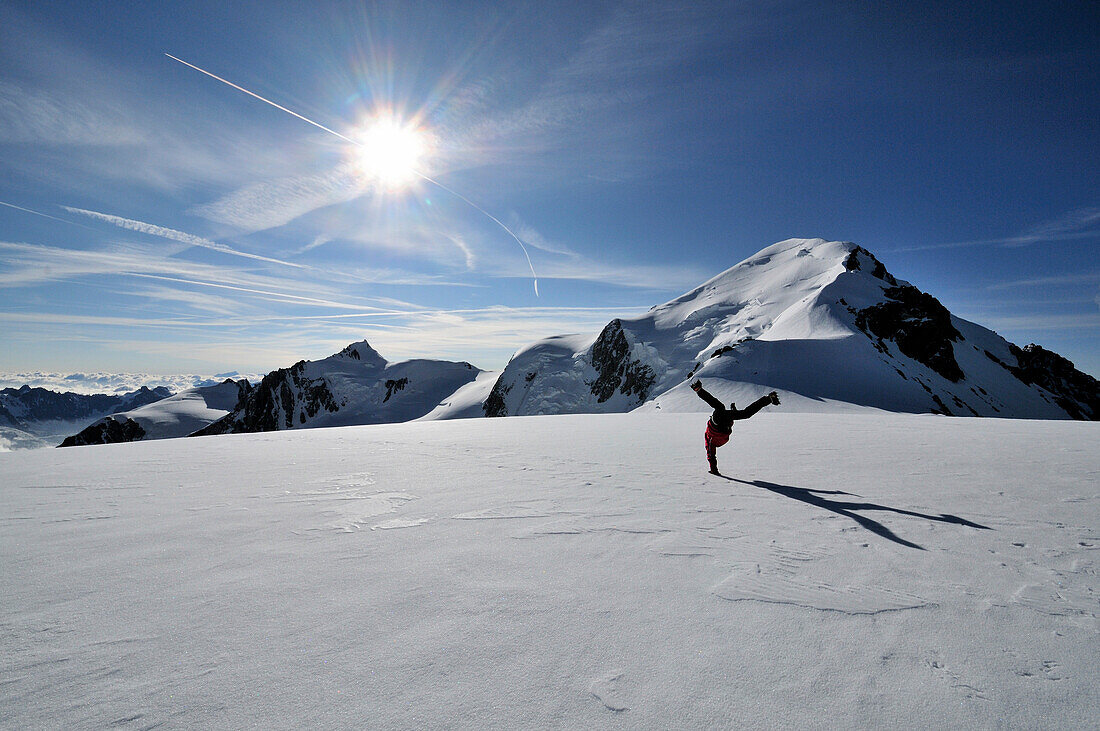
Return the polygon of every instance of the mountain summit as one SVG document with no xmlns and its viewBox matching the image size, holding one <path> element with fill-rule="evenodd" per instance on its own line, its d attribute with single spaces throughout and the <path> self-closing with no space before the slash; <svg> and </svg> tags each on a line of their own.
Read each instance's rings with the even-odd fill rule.
<svg viewBox="0 0 1100 731">
<path fill-rule="evenodd" d="M 782 392 L 785 405 L 808 411 L 866 407 L 901 412 L 1000 417 L 1100 419 L 1100 384 L 1066 360 L 1037 346 L 1017 347 L 990 330 L 952 315 L 936 298 L 893 276 L 873 254 L 856 244 L 815 239 L 792 239 L 772 245 L 682 296 L 631 319 L 613 319 L 597 337 L 561 336 L 541 340 L 517 352 L 499 377 L 483 407 L 487 416 L 539 414 L 622 412 L 640 408 L 698 409 L 697 398 L 686 386 L 694 378 L 719 381 L 713 390 L 720 398 L 745 403 L 772 389 Z"/>
<path fill-rule="evenodd" d="M 338 353 L 318 361 L 301 361 L 290 367 L 271 372 L 254 388 L 242 394 L 235 407 L 224 417 L 191 435 L 196 436 L 227 433 L 256 432 L 308 427 L 359 425 L 407 421 L 423 416 L 462 386 L 474 380 L 481 371 L 468 363 L 431 360 L 414 360 L 390 363 L 365 341 L 350 344 Z"/>
</svg>

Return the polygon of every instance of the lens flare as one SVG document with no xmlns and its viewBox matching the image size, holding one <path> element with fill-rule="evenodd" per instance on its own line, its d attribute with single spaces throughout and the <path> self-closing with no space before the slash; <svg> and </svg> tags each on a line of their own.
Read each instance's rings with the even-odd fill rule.
<svg viewBox="0 0 1100 731">
<path fill-rule="evenodd" d="M 429 136 L 413 124 L 403 124 L 391 115 L 378 115 L 373 122 L 365 126 L 363 133 L 371 140 L 353 139 L 206 70 L 169 54 L 164 55 L 178 62 L 329 133 L 366 151 L 359 153 L 360 164 L 381 182 L 391 178 L 405 181 L 394 187 L 400 187 L 419 179 L 429 183 L 453 195 L 484 215 L 512 237 L 522 250 L 531 272 L 535 296 L 539 296 L 537 275 L 526 246 L 517 234 L 496 217 L 468 198 L 417 169 L 417 165 L 425 154 L 428 147 Z"/>
<path fill-rule="evenodd" d="M 427 134 L 413 123 L 405 122 L 393 115 L 381 114 L 370 120 L 353 136 L 356 142 L 353 152 L 357 166 L 364 176 L 377 182 L 387 189 L 396 190 L 406 187 L 424 176 L 419 172 L 429 148 Z"/>
</svg>

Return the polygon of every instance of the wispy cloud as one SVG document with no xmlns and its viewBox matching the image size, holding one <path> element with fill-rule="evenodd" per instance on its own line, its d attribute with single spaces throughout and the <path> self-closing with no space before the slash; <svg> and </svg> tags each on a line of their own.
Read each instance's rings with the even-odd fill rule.
<svg viewBox="0 0 1100 731">
<path fill-rule="evenodd" d="M 0 83 L 0 143 L 9 143 L 4 162 L 9 171 L 56 186 L 59 190 L 100 193 L 114 185 L 140 184 L 159 190 L 177 191 L 203 184 L 234 187 L 251 178 L 284 174 L 288 164 L 296 163 L 293 144 L 275 145 L 268 131 L 239 124 L 233 110 L 219 109 L 217 115 L 205 115 L 181 108 L 182 100 L 164 92 L 170 60 L 142 65 L 140 70 L 108 60 L 7 3 L 0 18 L 0 65 L 6 72 Z"/>
<path fill-rule="evenodd" d="M 1039 332 L 1070 331 L 1089 331 L 1096 332 L 1100 331 L 1100 313 L 1065 313 L 1062 314 L 1024 315 L 1016 316 L 989 316 L 983 321 L 985 326 L 1000 331 L 1013 331 L 1026 333 Z"/>
<path fill-rule="evenodd" d="M 58 281 L 75 281 L 99 275 L 116 275 L 143 278 L 245 293 L 273 300 L 331 307 L 358 307 L 338 299 L 342 296 L 322 284 L 313 284 L 310 291 L 317 293 L 331 292 L 332 298 L 308 297 L 293 292 L 301 290 L 301 281 L 262 275 L 176 259 L 161 255 L 153 255 L 135 246 L 117 246 L 109 250 L 79 250 L 31 244 L 0 242 L 0 263 L 5 264 L 5 270 L 0 272 L 0 287 L 23 287 Z"/>
<path fill-rule="evenodd" d="M 240 251 L 224 244 L 188 233 L 157 225 L 98 212 L 66 206 L 62 206 L 65 210 L 107 222 L 122 228 L 187 244 L 216 251 L 220 253 L 302 269 L 307 268 L 303 265 L 265 256 Z"/>
<path fill-rule="evenodd" d="M 131 276 L 141 277 L 184 284 L 232 291 L 256 295 L 271 301 L 318 306 L 358 309 L 363 306 L 282 292 L 240 286 L 223 283 L 141 273 L 131 273 Z"/>
<path fill-rule="evenodd" d="M 146 315 L 81 315 L 41 313 L 0 313 L 0 322 L 6 322 L 11 337 L 16 343 L 54 333 L 65 338 L 74 326 L 81 328 L 81 339 L 126 353 L 171 357 L 177 368 L 206 360 L 219 369 L 230 367 L 240 370 L 285 367 L 303 358 L 316 359 L 335 353 L 350 342 L 366 338 L 386 357 L 395 360 L 421 357 L 465 360 L 485 369 L 501 368 L 516 349 L 540 338 L 567 333 L 597 334 L 611 318 L 643 314 L 644 308 L 588 308 L 554 307 L 523 308 L 491 307 L 464 309 L 412 309 L 405 311 L 347 313 L 338 311 L 312 315 L 257 313 L 253 315 L 151 318 Z M 179 336 L 187 332 L 202 333 L 181 351 Z"/>
<path fill-rule="evenodd" d="M 187 318 L 155 318 L 143 316 L 126 317 L 120 316 L 107 316 L 79 315 L 70 313 L 58 314 L 39 312 L 35 313 L 3 312 L 0 316 L 0 320 L 15 323 L 50 324 L 68 326 L 104 325 L 123 328 L 181 328 L 198 330 L 209 327 L 209 322 L 200 322 Z"/>
<path fill-rule="evenodd" d="M 281 178 L 277 180 L 252 183 L 209 203 L 194 207 L 191 212 L 211 220 L 227 224 L 243 231 L 252 232 L 267 230 L 285 225 L 315 210 L 340 203 L 345 203 L 360 197 L 369 189 L 369 183 L 361 176 L 356 174 L 352 165 L 342 165 L 329 172 Z"/>
<path fill-rule="evenodd" d="M 1071 211 L 1056 219 L 1039 224 L 1021 235 L 1011 242 L 1005 242 L 1009 246 L 1024 246 L 1036 243 L 1074 238 L 1100 237 L 1100 207 L 1087 207 Z"/>
<path fill-rule="evenodd" d="M 376 269 L 352 266 L 336 272 L 317 269 L 300 270 L 286 269 L 287 276 L 217 266 L 175 258 L 188 244 L 177 244 L 176 248 L 152 252 L 146 247 L 133 244 L 116 244 L 107 249 L 87 250 L 0 241 L 0 288 L 31 287 L 62 281 L 90 281 L 101 274 L 149 278 L 154 276 L 186 286 L 198 286 L 264 297 L 292 301 L 315 300 L 317 304 L 335 303 L 341 306 L 362 306 L 378 300 L 347 292 L 346 284 L 382 283 L 390 285 L 419 286 L 425 285 L 476 286 L 398 269 Z M 313 297 L 299 300 L 307 290 Z"/>
<path fill-rule="evenodd" d="M 988 286 L 987 290 L 1002 290 L 1015 288 L 1039 286 L 1041 287 L 1058 286 L 1086 283 L 1100 280 L 1100 271 L 1095 272 L 1087 272 L 1074 274 L 1022 279 L 1001 282 Z"/>
<path fill-rule="evenodd" d="M 679 292 L 693 287 L 713 276 L 714 272 L 691 265 L 641 264 L 599 261 L 580 256 L 549 259 L 545 257 L 538 259 L 539 280 L 567 280 L 596 283 L 609 286 L 665 292 Z M 498 260 L 491 264 L 491 275 L 499 277 L 522 278 L 526 273 L 522 262 Z"/>
<path fill-rule="evenodd" d="M 893 250 L 899 252 L 928 251 L 932 250 L 986 246 L 1015 248 L 1047 243 L 1096 239 L 1100 239 L 1100 207 L 1084 207 L 1069 212 L 1057 218 L 1035 225 L 1020 233 L 1012 236 L 903 247 Z"/>
<path fill-rule="evenodd" d="M 482 81 L 462 95 L 461 114 L 450 117 L 448 132 L 461 140 L 478 163 L 530 160 L 531 156 L 543 156 L 540 167 L 565 164 L 606 179 L 623 180 L 652 168 L 656 162 L 647 151 L 657 115 L 647 114 L 647 104 L 673 85 L 667 72 L 696 55 L 714 31 L 713 21 L 707 21 L 707 13 L 693 4 L 669 3 L 624 3 L 612 11 L 584 36 L 566 59 L 539 79 L 503 76 L 494 82 Z M 521 99 L 519 105 L 502 105 L 502 99 Z"/>
<path fill-rule="evenodd" d="M 315 236 L 311 242 L 293 252 L 293 256 L 298 256 L 325 245 L 334 241 L 334 238 L 326 233 L 322 233 Z"/>
<path fill-rule="evenodd" d="M 186 262 L 147 255 L 136 247 L 119 246 L 107 251 L 78 250 L 34 244 L 0 242 L 0 262 L 6 265 L 0 272 L 0 287 L 32 286 L 44 283 L 71 280 L 97 275 L 128 274 L 133 272 L 180 273 L 195 273 L 203 271 L 204 267 Z"/>
<path fill-rule="evenodd" d="M 0 142 L 12 144 L 92 145 L 103 146 L 140 144 L 147 141 L 147 136 L 135 126 L 124 110 L 102 98 L 91 104 L 69 94 L 64 94 L 45 89 L 29 89 L 12 82 L 0 81 Z"/>
<path fill-rule="evenodd" d="M 466 269 L 470 271 L 475 269 L 476 258 L 471 248 L 462 236 L 455 234 L 445 234 L 446 239 L 452 243 L 463 255 L 465 259 Z"/>
</svg>

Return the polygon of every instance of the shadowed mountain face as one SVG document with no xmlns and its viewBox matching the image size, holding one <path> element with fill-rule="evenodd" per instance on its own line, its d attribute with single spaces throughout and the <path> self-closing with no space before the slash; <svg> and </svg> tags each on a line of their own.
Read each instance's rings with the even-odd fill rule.
<svg viewBox="0 0 1100 731">
<path fill-rule="evenodd" d="M 692 409 L 699 406 L 686 385 L 695 378 L 718 381 L 707 386 L 721 399 L 749 402 L 773 388 L 786 394 L 785 402 L 794 409 L 825 410 L 852 405 L 902 412 L 1025 418 L 1100 419 L 1100 384 L 1065 359 L 1038 346 L 1017 347 L 990 330 L 953 316 L 935 297 L 894 276 L 867 250 L 849 243 L 794 239 L 770 246 L 690 292 L 637 318 L 612 320 L 597 337 L 561 336 L 536 342 L 518 352 L 499 377 L 483 406 L 486 416 L 622 412 L 640 408 Z"/>
</svg>

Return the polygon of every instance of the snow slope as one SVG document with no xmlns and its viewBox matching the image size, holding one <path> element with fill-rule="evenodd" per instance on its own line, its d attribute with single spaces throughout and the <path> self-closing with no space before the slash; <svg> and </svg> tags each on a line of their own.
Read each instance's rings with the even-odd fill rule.
<svg viewBox="0 0 1100 731">
<path fill-rule="evenodd" d="M 500 371 L 483 371 L 477 374 L 476 379 L 462 386 L 438 405 L 432 411 L 419 418 L 423 420 L 440 420 L 466 418 L 477 418 L 485 416 L 483 406 L 500 374 Z"/>
<path fill-rule="evenodd" d="M 788 406 L 808 412 L 863 407 L 899 412 L 1030 418 L 1100 418 L 1100 384 L 1057 355 L 1038 348 L 1017 348 L 990 330 L 951 315 L 937 300 L 891 275 L 873 255 L 852 243 L 793 238 L 767 248 L 688 293 L 637 318 L 614 320 L 597 336 L 568 336 L 545 339 L 520 350 L 505 368 L 484 406 L 489 416 L 624 412 L 640 407 L 679 410 L 698 408 L 696 397 L 687 387 L 691 380 L 702 379 L 716 396 L 745 405 L 770 390 L 779 390 Z"/>
<path fill-rule="evenodd" d="M 61 446 L 74 446 L 117 442 L 184 437 L 220 419 L 233 410 L 242 394 L 247 393 L 250 387 L 246 379 L 238 382 L 228 379 L 217 385 L 194 388 L 133 410 L 110 415 L 90 425 L 79 433 L 65 440 Z M 117 428 L 111 429 L 108 420 L 121 425 L 135 424 L 137 428 L 131 428 L 133 439 L 111 438 L 111 433 L 122 431 Z"/>
<path fill-rule="evenodd" d="M 56 446 L 56 442 L 13 427 L 0 426 L 0 452 L 9 451 L 17 449 L 36 449 Z"/>
<path fill-rule="evenodd" d="M 1100 719 L 1100 552 L 1100 424 L 884 414 L 795 415 L 779 409 L 738 424 L 720 459 L 730 479 L 705 474 L 701 415 L 656 413 L 467 420 L 276 432 L 0 454 L 0 723 L 7 728 L 145 727 L 226 728 L 661 728 L 1089 728 Z"/>
</svg>

